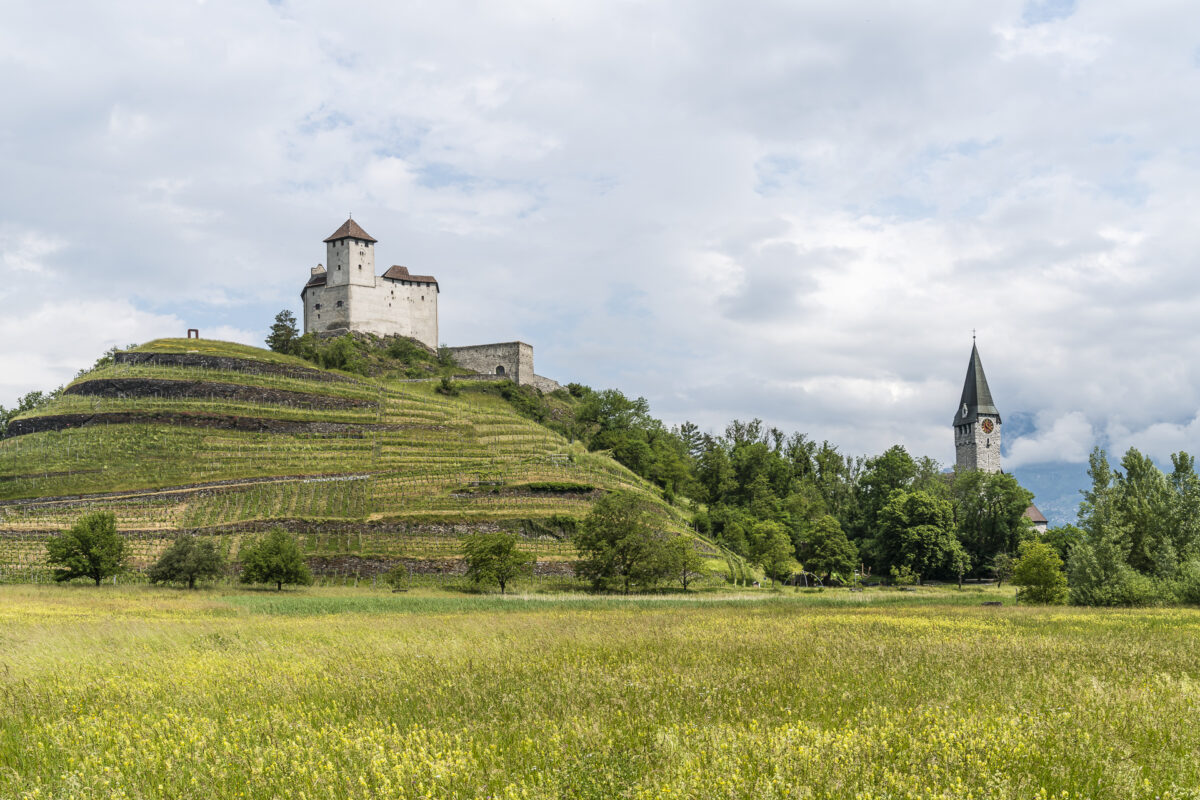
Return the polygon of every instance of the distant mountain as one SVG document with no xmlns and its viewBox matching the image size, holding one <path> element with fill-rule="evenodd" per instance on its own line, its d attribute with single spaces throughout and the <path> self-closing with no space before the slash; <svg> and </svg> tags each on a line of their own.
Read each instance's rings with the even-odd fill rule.
<svg viewBox="0 0 1200 800">
<path fill-rule="evenodd" d="M 1035 503 L 1047 518 L 1051 526 L 1076 523 L 1079 504 L 1082 498 L 1080 492 L 1090 485 L 1086 463 L 1050 463 L 1014 468 L 1011 472 L 1021 485 L 1035 493 Z"/>
</svg>

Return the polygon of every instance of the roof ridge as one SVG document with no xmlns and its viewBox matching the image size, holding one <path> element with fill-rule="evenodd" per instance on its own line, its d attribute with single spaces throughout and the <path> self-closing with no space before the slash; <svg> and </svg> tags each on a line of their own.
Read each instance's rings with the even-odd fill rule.
<svg viewBox="0 0 1200 800">
<path fill-rule="evenodd" d="M 327 243 L 347 238 L 361 239 L 370 242 L 375 242 L 379 241 L 372 237 L 355 221 L 349 217 L 337 230 L 323 241 Z"/>
</svg>

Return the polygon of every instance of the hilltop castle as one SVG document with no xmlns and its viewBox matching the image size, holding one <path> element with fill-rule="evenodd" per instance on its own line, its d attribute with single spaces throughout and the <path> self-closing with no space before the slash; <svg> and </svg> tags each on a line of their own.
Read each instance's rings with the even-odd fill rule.
<svg viewBox="0 0 1200 800">
<path fill-rule="evenodd" d="M 301 294 L 304 305 L 304 333 L 344 330 L 374 333 L 381 336 L 398 335 L 416 339 L 434 350 L 438 345 L 438 315 L 437 304 L 440 287 L 434 276 L 410 274 L 405 266 L 392 266 L 380 276 L 376 276 L 374 245 L 378 242 L 350 218 L 326 239 L 326 267 L 319 265 L 311 270 L 311 275 Z"/>
<path fill-rule="evenodd" d="M 383 336 L 399 335 L 416 340 L 433 350 L 439 347 L 438 300 L 441 286 L 432 275 L 414 275 L 404 266 L 392 265 L 381 275 L 376 275 L 375 248 L 377 241 L 350 217 L 326 240 L 326 264 L 314 267 L 302 291 L 304 333 L 355 331 Z M 532 385 L 544 391 L 552 391 L 561 387 L 556 381 L 534 374 L 532 345 L 516 341 L 449 348 L 459 365 L 495 379 L 509 379 L 521 385 Z"/>
</svg>

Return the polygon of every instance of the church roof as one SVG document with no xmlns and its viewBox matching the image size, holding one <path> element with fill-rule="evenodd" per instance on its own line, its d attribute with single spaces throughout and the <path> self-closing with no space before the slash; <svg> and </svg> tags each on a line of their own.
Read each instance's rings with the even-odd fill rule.
<svg viewBox="0 0 1200 800">
<path fill-rule="evenodd" d="M 351 218 L 344 223 L 331 235 L 323 241 L 330 242 L 348 238 L 360 239 L 370 242 L 378 241 L 368 234 Z"/>
<path fill-rule="evenodd" d="M 1035 505 L 1031 504 L 1023 513 L 1023 516 L 1029 519 L 1036 524 L 1049 522 L 1047 519 Z"/>
<path fill-rule="evenodd" d="M 406 267 L 393 265 L 381 276 L 388 279 L 438 285 L 437 279 L 432 276 L 426 275 L 412 275 Z"/>
<path fill-rule="evenodd" d="M 962 395 L 955 415 L 953 426 L 973 423 L 981 415 L 996 416 L 997 422 L 1001 422 L 998 410 L 995 406 L 990 392 L 977 347 L 973 344 L 971 358 L 966 375 Z"/>
</svg>

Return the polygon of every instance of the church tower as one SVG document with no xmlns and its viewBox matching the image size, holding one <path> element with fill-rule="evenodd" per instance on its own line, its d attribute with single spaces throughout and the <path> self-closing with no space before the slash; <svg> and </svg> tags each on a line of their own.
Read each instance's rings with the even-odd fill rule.
<svg viewBox="0 0 1200 800">
<path fill-rule="evenodd" d="M 954 420 L 956 456 L 956 467 L 957 471 L 976 470 L 991 473 L 1000 472 L 1001 419 L 990 392 L 977 347 L 973 345 L 962 394 Z"/>
</svg>

